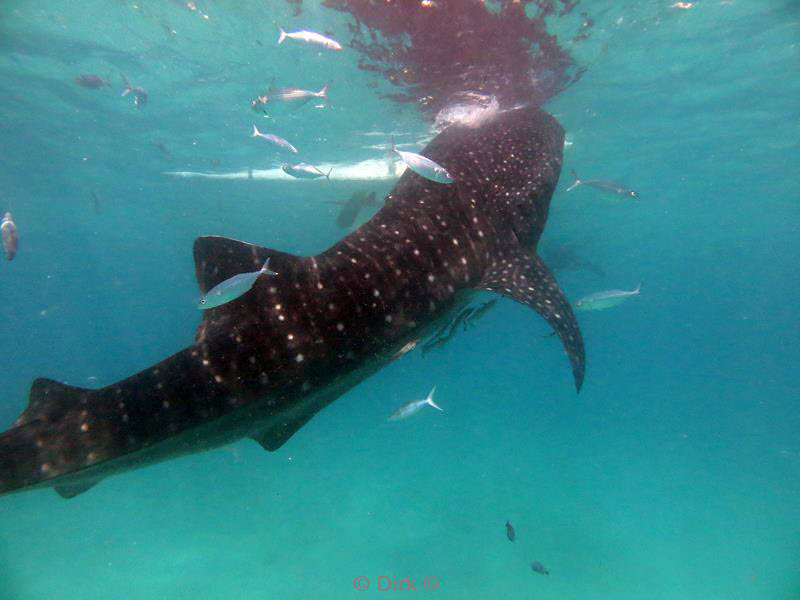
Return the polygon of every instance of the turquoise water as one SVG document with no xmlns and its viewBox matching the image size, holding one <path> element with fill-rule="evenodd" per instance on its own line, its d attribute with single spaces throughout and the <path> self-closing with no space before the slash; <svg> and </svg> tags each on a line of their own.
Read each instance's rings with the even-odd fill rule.
<svg viewBox="0 0 800 600">
<path fill-rule="evenodd" d="M 546 106 L 567 130 L 565 165 L 542 244 L 543 256 L 565 247 L 602 269 L 562 268 L 557 277 L 572 301 L 598 289 L 642 287 L 642 295 L 607 311 L 579 313 L 587 348 L 587 380 L 576 396 L 566 359 L 545 322 L 508 299 L 438 352 L 408 354 L 327 407 L 282 448 L 269 454 L 250 440 L 107 479 L 69 502 L 48 489 L 0 497 L 0 599 L 225 599 L 371 597 L 388 578 L 414 578 L 420 595 L 443 598 L 722 600 L 800 599 L 800 416 L 797 407 L 799 277 L 800 8 L 794 1 L 702 1 L 683 11 L 667 2 L 581 3 L 595 21 L 588 41 L 562 43 L 586 73 Z M 271 81 L 316 90 L 333 79 L 328 108 L 304 107 L 268 125 L 299 147 L 306 162 L 341 164 L 382 157 L 374 131 L 406 133 L 409 142 L 428 136 L 428 126 L 414 109 L 379 97 L 391 87 L 358 68 L 353 51 L 319 52 L 297 45 L 274 46 L 279 23 L 346 36 L 348 16 L 307 3 L 300 18 L 283 2 L 205 2 L 194 12 L 180 2 L 44 2 L 8 0 L 0 6 L 1 209 L 11 209 L 22 239 L 16 259 L 0 265 L 0 318 L 4 348 L 0 426 L 7 428 L 24 408 L 31 380 L 43 375 L 86 387 L 105 385 L 145 368 L 191 343 L 198 320 L 191 243 L 200 234 L 224 235 L 295 253 L 317 253 L 342 237 L 333 203 L 363 189 L 388 194 L 389 181 L 312 181 L 176 178 L 165 171 L 224 173 L 273 168 L 283 160 L 281 152 L 248 137 L 256 115 L 248 105 Z M 572 167 L 584 178 L 622 182 L 642 194 L 637 202 L 620 202 L 587 187 L 566 193 Z M 427 411 L 409 421 L 388 423 L 385 418 L 404 401 L 423 397 L 435 382 L 442 413 Z M 140 110 L 122 92 L 121 73 L 150 93 Z M 87 72 L 109 79 L 111 87 L 82 89 L 72 79 Z M 552 32 L 574 31 L 575 15 L 548 20 Z M 352 581 L 368 576 L 373 588 L 357 593 Z M 436 577 L 439 590 L 423 591 L 424 577 Z M 550 569 L 546 577 L 530 570 L 533 559 Z M 516 528 L 516 542 L 505 539 L 506 519 Z"/>
</svg>

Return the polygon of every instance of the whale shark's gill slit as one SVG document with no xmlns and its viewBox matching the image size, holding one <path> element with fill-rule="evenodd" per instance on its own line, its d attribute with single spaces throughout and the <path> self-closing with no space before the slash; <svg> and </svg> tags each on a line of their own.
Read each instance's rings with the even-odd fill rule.
<svg viewBox="0 0 800 600">
<path fill-rule="evenodd" d="M 536 310 L 553 328 L 560 338 L 571 363 L 576 390 L 580 392 L 585 372 L 585 353 L 583 340 L 577 321 L 570 305 L 552 274 L 537 254 L 521 252 L 498 263 L 485 276 L 482 285 L 485 289 L 506 295 Z"/>
</svg>

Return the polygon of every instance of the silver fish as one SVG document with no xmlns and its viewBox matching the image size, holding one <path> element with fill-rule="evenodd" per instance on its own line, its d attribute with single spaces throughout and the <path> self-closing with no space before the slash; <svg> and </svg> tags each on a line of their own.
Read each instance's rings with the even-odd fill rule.
<svg viewBox="0 0 800 600">
<path fill-rule="evenodd" d="M 607 192 L 622 196 L 637 198 L 639 197 L 638 192 L 613 182 L 594 180 L 580 180 L 574 170 L 570 171 L 575 180 L 575 182 L 566 189 L 567 192 L 571 191 L 580 185 L 585 185 Z"/>
<path fill-rule="evenodd" d="M 17 252 L 19 240 L 16 226 L 12 219 L 12 215 L 10 212 L 6 212 L 0 224 L 0 231 L 2 234 L 2 240 L 3 246 L 6 256 L 9 261 L 13 260 Z"/>
<path fill-rule="evenodd" d="M 434 386 L 426 398 L 422 400 L 411 401 L 403 405 L 393 412 L 387 419 L 391 421 L 405 419 L 414 415 L 421 410 L 424 406 L 428 405 L 440 411 L 444 410 L 433 401 L 433 397 L 435 392 L 436 386 Z"/>
<path fill-rule="evenodd" d="M 272 107 L 277 105 L 298 106 L 303 105 L 313 98 L 317 98 L 327 101 L 330 82 L 327 82 L 323 88 L 316 92 L 297 88 L 276 88 L 272 86 L 268 89 L 266 93 L 258 97 L 251 102 L 251 107 L 258 112 L 266 112 L 267 107 Z"/>
<path fill-rule="evenodd" d="M 342 47 L 339 43 L 332 39 L 315 32 L 304 30 L 288 33 L 281 27 L 279 27 L 280 33 L 278 44 L 280 44 L 287 38 L 309 43 L 316 44 L 332 50 L 341 51 Z"/>
<path fill-rule="evenodd" d="M 301 179 L 316 179 L 322 177 L 326 177 L 329 181 L 332 168 L 326 173 L 315 166 L 304 163 L 300 163 L 293 165 L 285 164 L 281 167 L 284 172 L 293 177 Z"/>
<path fill-rule="evenodd" d="M 198 309 L 204 310 L 216 307 L 227 303 L 241 296 L 250 290 L 258 278 L 262 275 L 277 275 L 277 273 L 269 269 L 269 259 L 268 257 L 260 271 L 241 273 L 233 276 L 223 281 L 215 286 L 204 295 L 198 302 Z"/>
<path fill-rule="evenodd" d="M 418 345 L 419 339 L 415 339 L 410 341 L 405 344 L 390 358 L 390 362 L 396 361 L 403 357 L 406 354 L 411 351 Z"/>
<path fill-rule="evenodd" d="M 454 182 L 454 180 L 445 168 L 430 159 L 415 153 L 397 150 L 393 143 L 392 149 L 412 171 L 425 178 L 438 183 L 449 184 Z"/>
<path fill-rule="evenodd" d="M 640 282 L 635 289 L 630 291 L 614 289 L 593 293 L 586 296 L 577 301 L 576 306 L 577 310 L 587 311 L 592 310 L 601 310 L 618 305 L 630 297 L 640 294 L 641 284 Z"/>
<path fill-rule="evenodd" d="M 255 124 L 253 124 L 253 131 L 250 137 L 260 137 L 278 146 L 286 149 L 294 153 L 298 152 L 296 148 L 291 143 L 284 139 L 273 134 L 267 134 L 260 132 Z"/>
</svg>

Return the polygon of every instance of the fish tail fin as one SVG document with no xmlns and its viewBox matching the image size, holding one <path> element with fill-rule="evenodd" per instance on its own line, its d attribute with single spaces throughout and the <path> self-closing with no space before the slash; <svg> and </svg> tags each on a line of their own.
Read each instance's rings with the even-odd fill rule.
<svg viewBox="0 0 800 600">
<path fill-rule="evenodd" d="M 77 447 L 77 438 L 72 439 L 67 432 L 72 426 L 77 432 L 77 426 L 80 422 L 80 407 L 84 404 L 91 405 L 100 392 L 96 390 L 74 387 L 51 380 L 41 378 L 34 381 L 30 389 L 28 405 L 9 430 L 0 433 L 0 495 L 30 487 L 46 485 L 46 481 L 60 474 L 43 470 L 42 466 L 48 462 L 47 448 L 53 448 L 60 444 L 67 444 L 72 448 Z M 91 487 L 97 480 L 69 485 L 56 485 L 56 490 L 62 497 L 70 498 Z M 58 465 L 65 471 L 78 470 L 74 464 Z M 81 462 L 80 467 L 86 467 L 85 462 Z"/>
<path fill-rule="evenodd" d="M 122 97 L 126 96 L 133 91 L 133 86 L 124 74 L 121 74 L 125 88 L 125 89 L 121 94 Z"/>
<path fill-rule="evenodd" d="M 269 268 L 270 257 L 268 257 L 265 262 L 260 271 L 262 275 L 263 274 L 273 275 L 278 275 L 278 273 L 271 270 Z"/>
<path fill-rule="evenodd" d="M 396 146 L 394 133 L 391 136 L 391 145 L 390 150 L 386 152 L 385 156 L 389 164 L 389 170 L 392 175 L 396 174 L 395 173 L 395 162 L 398 158 L 402 159 L 398 152 Z"/>
<path fill-rule="evenodd" d="M 580 179 L 578 177 L 574 169 L 571 169 L 570 172 L 574 179 L 575 179 L 574 183 L 569 186 L 566 190 L 566 192 L 568 192 L 574 189 L 582 183 Z"/>
<path fill-rule="evenodd" d="M 436 388 L 436 386 L 434 386 L 431 391 L 428 395 L 426 399 L 426 403 L 432 407 L 440 411 L 444 410 L 434 402 L 433 398 Z"/>
<path fill-rule="evenodd" d="M 326 178 L 326 179 L 330 180 L 330 176 L 332 171 L 332 167 L 331 167 L 325 176 Z"/>
<path fill-rule="evenodd" d="M 319 97 L 324 98 L 327 102 L 329 88 L 332 81 L 328 81 L 324 86 L 317 94 Z"/>
<path fill-rule="evenodd" d="M 282 27 L 279 26 L 279 29 L 280 33 L 278 43 L 279 45 L 286 39 L 287 35 L 285 31 Z"/>
<path fill-rule="evenodd" d="M 257 128 L 257 127 L 254 123 L 253 126 L 253 131 L 251 135 L 251 137 L 258 137 L 261 133 Z"/>
<path fill-rule="evenodd" d="M 641 292 L 641 290 L 642 282 L 639 282 L 637 286 L 633 291 L 635 292 L 633 293 L 640 294 Z"/>
</svg>

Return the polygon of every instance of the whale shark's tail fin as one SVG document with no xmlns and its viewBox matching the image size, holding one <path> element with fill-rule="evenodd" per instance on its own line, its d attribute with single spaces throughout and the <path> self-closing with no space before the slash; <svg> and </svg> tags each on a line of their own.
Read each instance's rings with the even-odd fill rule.
<svg viewBox="0 0 800 600">
<path fill-rule="evenodd" d="M 482 288 L 505 295 L 536 310 L 553 328 L 561 340 L 571 363 L 576 390 L 580 392 L 585 372 L 585 353 L 583 339 L 577 321 L 570 305 L 552 274 L 540 258 L 534 252 L 520 249 L 516 254 L 509 255 L 487 272 L 481 283 Z"/>
<path fill-rule="evenodd" d="M 80 436 L 73 439 L 71 446 L 66 443 L 68 436 L 64 435 L 64 422 L 74 431 L 87 433 L 92 426 L 85 407 L 93 403 L 97 394 L 96 390 L 75 387 L 40 377 L 34 381 L 31 387 L 28 405 L 9 430 L 0 434 L 0 495 L 36 485 L 46 485 L 48 481 L 74 469 L 76 462 L 82 462 L 82 467 L 87 467 L 100 456 L 80 443 Z M 99 477 L 74 480 L 53 486 L 63 498 L 71 498 L 87 490 L 100 481 Z"/>
</svg>

